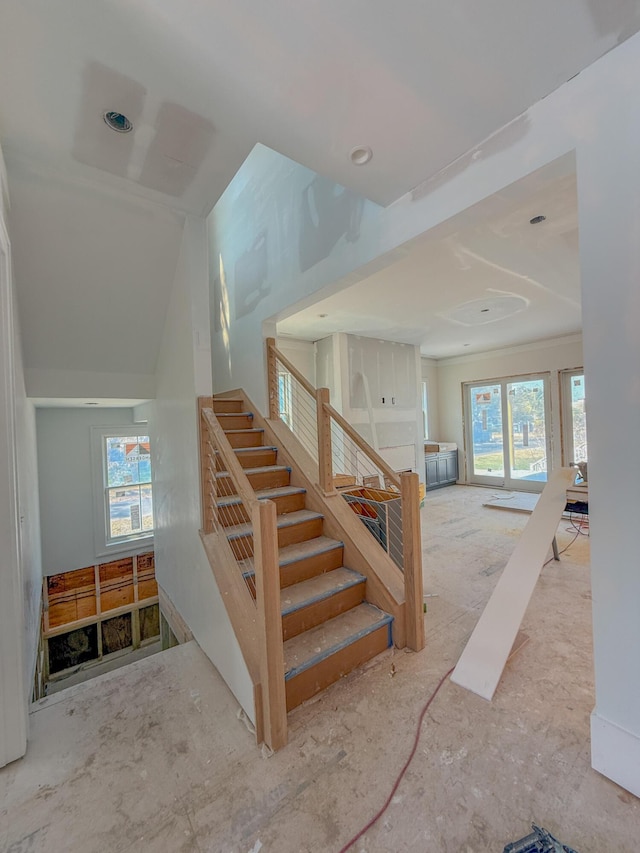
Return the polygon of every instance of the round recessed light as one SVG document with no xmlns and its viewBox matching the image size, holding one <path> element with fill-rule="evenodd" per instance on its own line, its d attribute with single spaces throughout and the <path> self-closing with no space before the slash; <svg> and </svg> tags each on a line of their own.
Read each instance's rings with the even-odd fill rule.
<svg viewBox="0 0 640 853">
<path fill-rule="evenodd" d="M 352 163 L 359 166 L 367 164 L 371 160 L 373 155 L 370 147 L 366 146 L 355 146 L 350 152 L 349 156 Z"/>
<path fill-rule="evenodd" d="M 103 115 L 105 123 L 113 130 L 120 133 L 127 133 L 133 131 L 133 123 L 124 115 L 115 111 L 106 111 Z"/>
<path fill-rule="evenodd" d="M 482 308 L 480 312 L 481 313 L 487 313 L 491 310 L 488 308 Z"/>
<path fill-rule="evenodd" d="M 100 404 L 97 402 L 86 402 L 85 405 L 90 406 L 97 406 Z"/>
<path fill-rule="evenodd" d="M 469 343 L 465 343 L 464 342 L 463 347 L 469 347 L 470 345 Z"/>
<path fill-rule="evenodd" d="M 324 318 L 328 317 L 328 314 L 326 313 L 321 313 L 317 316 L 320 318 Z"/>
<path fill-rule="evenodd" d="M 529 220 L 532 225 L 538 224 L 546 220 L 546 216 L 542 215 L 539 215 L 535 216 Z"/>
</svg>

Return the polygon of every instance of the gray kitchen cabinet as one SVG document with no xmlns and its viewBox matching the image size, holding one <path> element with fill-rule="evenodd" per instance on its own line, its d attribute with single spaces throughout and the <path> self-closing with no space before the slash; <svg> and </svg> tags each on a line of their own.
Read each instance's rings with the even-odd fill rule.
<svg viewBox="0 0 640 853">
<path fill-rule="evenodd" d="M 425 454 L 425 476 L 426 490 L 429 490 L 453 484 L 455 484 L 458 478 L 458 456 L 457 449 L 453 451 L 448 451 Z"/>
</svg>

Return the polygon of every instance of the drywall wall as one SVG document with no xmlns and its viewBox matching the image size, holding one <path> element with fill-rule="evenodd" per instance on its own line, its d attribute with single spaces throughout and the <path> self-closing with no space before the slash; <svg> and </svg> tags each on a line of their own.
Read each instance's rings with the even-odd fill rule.
<svg viewBox="0 0 640 853">
<path fill-rule="evenodd" d="M 421 439 L 421 431 L 418 427 L 418 417 L 421 413 L 419 394 L 418 348 L 411 345 L 352 335 L 346 335 L 346 374 L 343 370 L 343 403 L 342 414 L 373 447 L 377 449 L 392 467 L 399 470 L 411 468 L 421 473 L 424 466 L 418 464 L 418 446 Z"/>
<path fill-rule="evenodd" d="M 468 356 L 438 361 L 437 373 L 440 440 L 457 442 L 459 450 L 459 464 L 460 480 L 465 481 L 462 383 L 535 373 L 549 373 L 551 398 L 550 427 L 553 467 L 561 466 L 561 430 L 559 392 L 559 371 L 583 366 L 582 336 L 572 336 L 567 338 L 559 339 Z"/>
<path fill-rule="evenodd" d="M 41 580 L 35 433 L 32 406 L 26 398 L 19 318 L 17 314 L 14 283 L 12 278 L 11 249 L 7 227 L 9 202 L 2 154 L 0 150 L 0 554 L 0 583 L 2 587 L 0 598 L 0 767 L 22 756 L 26 748 L 27 732 L 27 714 L 32 689 L 40 622 Z"/>
<path fill-rule="evenodd" d="M 40 611 L 42 592 L 42 566 L 39 503 L 39 482 L 37 461 L 36 412 L 32 402 L 26 396 L 21 353 L 19 328 L 16 328 L 15 367 L 15 409 L 18 503 L 18 520 L 23 596 L 25 650 L 24 658 L 25 692 L 28 700 L 31 696 L 40 630 Z"/>
<path fill-rule="evenodd" d="M 596 76 L 591 98 L 598 109 L 598 125 L 585 137 L 578 151 L 578 191 L 585 369 L 588 385 L 587 427 L 589 440 L 589 482 L 596 707 L 592 717 L 592 766 L 640 797 L 640 640 L 637 517 L 640 456 L 636 451 L 640 410 L 640 290 L 638 286 L 640 247 L 638 240 L 640 185 L 640 116 L 637 109 L 638 83 L 640 72 L 639 39 L 626 47 L 607 57 L 602 64 L 611 74 Z"/>
<path fill-rule="evenodd" d="M 338 411 L 342 411 L 342 405 L 341 384 L 339 370 L 335 370 L 340 356 L 336 357 L 338 335 L 331 335 L 316 342 L 316 371 L 317 387 L 324 387 L 329 389 L 331 403 Z"/>
<path fill-rule="evenodd" d="M 101 464 L 101 460 L 92 458 L 91 427 L 120 426 L 137 431 L 130 408 L 85 407 L 81 408 L 37 408 L 36 413 L 42 554 L 42 569 L 45 576 L 86 567 L 106 559 L 98 554 L 99 549 L 94 536 L 94 516 L 93 485 L 94 467 Z"/>
<path fill-rule="evenodd" d="M 276 345 L 283 355 L 291 361 L 294 365 L 312 385 L 316 386 L 316 350 L 314 342 L 289 338 L 277 338 Z"/>
<path fill-rule="evenodd" d="M 201 525 L 197 409 L 197 395 L 211 395 L 211 384 L 206 271 L 207 257 L 204 219 L 188 218 L 186 224 L 162 340 L 157 368 L 157 396 L 150 406 L 155 514 L 155 540 L 156 574 L 158 581 L 190 629 L 200 646 L 216 667 L 250 718 L 254 718 L 252 683 L 199 537 Z"/>
<path fill-rule="evenodd" d="M 368 255 L 358 248 L 363 232 L 370 233 L 382 208 L 262 145 L 257 144 L 207 219 L 209 237 L 213 372 L 214 391 L 220 391 L 242 387 L 262 412 L 266 413 L 266 380 L 264 371 L 256 368 L 264 362 L 263 321 L 277 319 L 279 312 L 308 297 L 322 287 L 378 254 L 377 241 Z M 345 267 L 344 254 L 351 259 Z"/>
<path fill-rule="evenodd" d="M 593 505 L 591 534 L 593 590 L 606 590 L 606 597 L 593 595 L 597 712 L 594 718 L 592 760 L 598 769 L 640 795 L 640 686 L 630 674 L 638 668 L 638 619 L 628 611 L 639 598 L 640 575 L 630 576 L 637 561 L 634 523 L 619 507 L 637 507 L 638 456 L 628 453 L 635 445 L 640 402 L 636 365 L 640 362 L 637 295 L 638 244 L 636 240 L 640 139 L 636 106 L 640 73 L 640 36 L 625 41 L 442 172 L 384 210 L 364 205 L 358 229 L 340 236 L 313 265 L 298 263 L 300 236 L 294 224 L 306 200 L 304 182 L 310 185 L 314 175 L 275 154 L 254 150 L 208 219 L 213 272 L 222 271 L 213 293 L 213 312 L 226 305 L 223 323 L 213 331 L 214 368 L 220 388 L 246 385 L 264 411 L 264 375 L 255 367 L 262 355 L 262 323 L 287 315 L 366 276 L 368 266 L 388 261 L 402 244 L 466 210 L 472 219 L 474 205 L 532 172 L 575 151 L 577 165 L 583 305 L 583 351 L 589 385 L 590 501 Z M 250 249 L 263 257 L 260 274 L 251 279 L 234 265 Z M 240 280 L 244 280 L 246 315 L 231 310 L 230 299 Z M 317 218 L 317 237 L 327 235 L 326 221 Z M 449 439 L 449 423 L 441 418 L 440 429 Z M 603 235 L 615 235 L 607 246 Z"/>
</svg>

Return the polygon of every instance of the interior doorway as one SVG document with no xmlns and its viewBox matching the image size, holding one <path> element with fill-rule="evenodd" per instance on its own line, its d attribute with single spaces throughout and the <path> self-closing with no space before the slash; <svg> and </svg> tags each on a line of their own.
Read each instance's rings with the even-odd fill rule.
<svg viewBox="0 0 640 853">
<path fill-rule="evenodd" d="M 464 397 L 465 417 L 467 436 L 469 483 L 529 491 L 541 491 L 546 481 L 550 451 L 548 422 L 549 418 L 549 377 L 547 373 L 521 377 L 507 377 L 488 382 L 466 384 Z"/>
</svg>

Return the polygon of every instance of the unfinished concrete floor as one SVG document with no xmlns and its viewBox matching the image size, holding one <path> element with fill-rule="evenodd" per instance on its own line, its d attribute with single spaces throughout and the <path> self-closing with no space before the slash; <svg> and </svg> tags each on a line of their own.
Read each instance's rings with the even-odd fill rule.
<svg viewBox="0 0 640 853">
<path fill-rule="evenodd" d="M 455 663 L 528 516 L 481 507 L 491 491 L 457 486 L 428 494 L 423 516 L 426 591 L 439 597 L 427 599 L 427 649 L 422 653 L 391 651 L 291 714 L 289 745 L 274 757 L 263 757 L 243 723 L 236 718 L 237 704 L 195 643 L 180 646 L 46 699 L 32 714 L 28 757 L 0 771 L 0 850 L 4 853 L 79 853 L 137 851 L 256 853 L 263 851 L 339 851 L 383 803 L 411 747 L 419 712 L 443 674 Z M 589 717 L 593 704 L 588 538 L 579 536 L 561 560 L 545 566 L 522 629 L 531 637 L 509 664 L 491 704 L 446 681 L 425 719 L 418 751 L 387 813 L 352 849 L 356 851 L 427 851 L 431 853 L 500 853 L 506 843 L 526 835 L 533 820 L 582 853 L 630 853 L 639 849 L 640 801 L 589 768 Z M 573 538 L 562 521 L 557 538 L 562 549 Z"/>
</svg>

